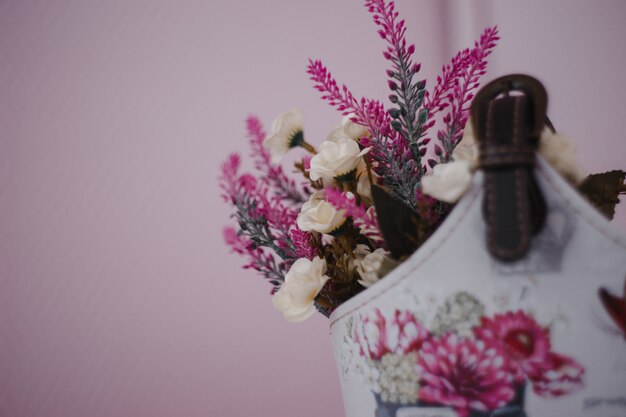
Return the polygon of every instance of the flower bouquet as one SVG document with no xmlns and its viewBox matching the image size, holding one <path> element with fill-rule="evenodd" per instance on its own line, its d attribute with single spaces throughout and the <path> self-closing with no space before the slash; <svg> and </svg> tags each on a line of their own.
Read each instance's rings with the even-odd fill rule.
<svg viewBox="0 0 626 417">
<path fill-rule="evenodd" d="M 545 118 L 546 92 L 536 80 L 521 76 L 505 77 L 489 84 L 475 97 L 489 57 L 499 40 L 497 27 L 486 28 L 472 48 L 461 50 L 443 68 L 432 89 L 418 76 L 421 64 L 414 62 L 415 47 L 406 41 L 405 23 L 389 0 L 366 0 L 365 4 L 386 46 L 388 106 L 375 99 L 356 98 L 345 85 L 339 85 L 322 62 L 310 59 L 307 72 L 323 99 L 345 116 L 322 143 L 312 143 L 305 134 L 303 113 L 295 108 L 276 117 L 267 135 L 259 119 L 247 118 L 248 139 L 256 175 L 241 172 L 240 156 L 232 153 L 223 164 L 220 179 L 224 200 L 232 205 L 237 226 L 224 229 L 225 242 L 272 285 L 272 303 L 289 321 L 303 321 L 317 312 L 331 318 L 331 333 L 340 370 L 346 410 L 348 416 L 525 416 L 529 409 L 540 415 L 584 415 L 586 401 L 580 391 L 606 399 L 606 404 L 624 394 L 626 375 L 595 353 L 608 333 L 622 335 L 604 348 L 608 355 L 626 354 L 622 333 L 626 333 L 624 299 L 620 295 L 626 274 L 626 238 L 605 224 L 626 188 L 623 170 L 584 176 L 576 163 L 573 147 Z M 299 180 L 287 176 L 280 162 L 284 155 L 299 148 L 305 153 L 294 163 Z M 581 337 L 593 336 L 595 341 L 580 347 Z M 585 311 L 572 306 L 585 305 Z"/>
</svg>

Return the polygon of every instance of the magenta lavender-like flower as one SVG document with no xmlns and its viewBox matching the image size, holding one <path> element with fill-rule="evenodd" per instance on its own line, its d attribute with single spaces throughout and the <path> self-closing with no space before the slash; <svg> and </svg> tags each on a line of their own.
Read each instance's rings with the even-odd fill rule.
<svg viewBox="0 0 626 417">
<path fill-rule="evenodd" d="M 342 192 L 334 188 L 327 188 L 325 192 L 327 202 L 334 206 L 338 210 L 343 210 L 346 216 L 351 218 L 355 226 L 359 228 L 361 233 L 373 242 L 382 246 L 384 243 L 379 227 L 375 211 L 366 208 L 364 204 L 358 202 L 354 194 L 347 192 Z"/>
<path fill-rule="evenodd" d="M 239 227 L 226 229 L 224 238 L 233 251 L 248 259 L 244 267 L 258 270 L 273 286 L 273 292 L 280 287 L 293 264 L 300 259 L 312 260 L 318 257 L 328 262 L 328 283 L 323 286 L 313 301 L 318 311 L 327 316 L 337 307 L 391 270 L 396 263 L 369 262 L 370 269 L 355 270 L 355 251 L 358 246 L 365 247 L 371 255 L 382 256 L 387 247 L 380 230 L 371 190 L 374 184 L 415 212 L 415 219 L 420 218 L 420 236 L 429 236 L 449 211 L 451 207 L 424 195 L 421 182 L 423 176 L 449 152 L 445 143 L 437 143 L 434 156 L 429 157 L 428 146 L 434 146 L 426 136 L 433 113 L 444 108 L 446 99 L 455 111 L 448 112 L 443 121 L 446 125 L 464 120 L 466 107 L 485 67 L 485 59 L 497 40 L 495 29 L 486 31 L 474 48 L 462 54 L 435 89 L 433 97 L 427 100 L 426 81 L 415 77 L 422 65 L 414 61 L 415 46 L 407 41 L 405 21 L 401 19 L 392 0 L 363 0 L 385 45 L 383 55 L 388 61 L 386 82 L 391 92 L 389 99 L 392 105 L 389 109 L 379 100 L 355 96 L 346 85 L 339 84 L 320 60 L 309 60 L 307 72 L 323 99 L 349 119 L 316 148 L 304 140 L 304 113 L 296 108 L 278 115 L 267 135 L 258 117 L 249 116 L 246 121 L 249 150 L 254 169 L 251 173 L 241 172 L 240 155 L 232 154 L 222 166 L 219 182 L 223 197 L 233 208 L 233 218 Z M 410 320 L 403 324 L 396 320 L 387 323 L 412 341 L 409 347 L 391 347 L 392 350 L 416 349 L 424 333 Z M 299 147 L 309 152 L 293 165 L 300 174 L 302 183 L 289 177 L 280 164 L 285 153 Z M 373 341 L 368 355 L 380 355 Z"/>
<path fill-rule="evenodd" d="M 454 334 L 448 333 L 437 339 L 426 341 L 419 352 L 417 361 L 421 379 L 421 387 L 419 393 L 420 400 L 429 403 L 453 407 L 460 417 L 468 416 L 471 410 L 484 411 L 490 411 L 504 406 L 513 399 L 515 392 L 508 360 L 500 351 L 479 340 L 467 339 L 460 338 Z"/>
<path fill-rule="evenodd" d="M 543 397 L 557 397 L 575 392 L 583 387 L 583 377 L 585 373 L 585 369 L 573 359 L 566 356 L 550 352 L 547 367 L 538 375 L 531 377 L 534 392 Z"/>
<path fill-rule="evenodd" d="M 519 311 L 493 315 L 493 318 L 483 317 L 481 326 L 474 330 L 477 338 L 501 351 L 509 360 L 516 380 L 521 382 L 528 377 L 536 375 L 541 375 L 550 364 L 550 353 L 551 345 L 548 330 L 540 326 L 533 317 L 520 309 Z"/>
</svg>

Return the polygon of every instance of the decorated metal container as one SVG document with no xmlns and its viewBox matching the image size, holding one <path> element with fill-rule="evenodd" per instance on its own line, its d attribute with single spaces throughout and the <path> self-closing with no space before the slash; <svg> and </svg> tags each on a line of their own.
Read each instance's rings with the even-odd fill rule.
<svg viewBox="0 0 626 417">
<path fill-rule="evenodd" d="M 534 239 L 526 256 L 516 262 L 502 262 L 491 256 L 487 248 L 483 211 L 484 175 L 480 172 L 475 175 L 472 186 L 441 226 L 418 251 L 385 278 L 336 309 L 331 317 L 331 335 L 339 371 L 346 417 L 494 417 L 498 416 L 521 417 L 609 417 L 626 416 L 626 312 L 624 305 L 626 274 L 626 236 L 615 229 L 543 160 L 539 157 L 533 172 L 546 202 L 547 215 L 543 229 Z"/>
</svg>

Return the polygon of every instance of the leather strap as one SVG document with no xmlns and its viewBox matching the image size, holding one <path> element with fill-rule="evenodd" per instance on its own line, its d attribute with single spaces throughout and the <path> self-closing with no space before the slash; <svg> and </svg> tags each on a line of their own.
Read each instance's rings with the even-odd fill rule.
<svg viewBox="0 0 626 417">
<path fill-rule="evenodd" d="M 507 76 L 494 81 L 486 86 L 478 95 L 472 109 L 472 118 L 480 146 L 480 167 L 485 173 L 485 194 L 483 207 L 487 228 L 487 243 L 490 254 L 503 261 L 514 261 L 523 258 L 529 250 L 532 236 L 541 229 L 545 220 L 546 209 L 544 199 L 534 177 L 533 171 L 538 140 L 545 118 L 545 89 L 543 97 L 540 93 L 543 88 L 539 82 L 526 76 Z M 516 83 L 526 87 L 531 84 L 530 88 L 516 89 Z M 543 110 L 543 115 L 538 116 Z"/>
</svg>

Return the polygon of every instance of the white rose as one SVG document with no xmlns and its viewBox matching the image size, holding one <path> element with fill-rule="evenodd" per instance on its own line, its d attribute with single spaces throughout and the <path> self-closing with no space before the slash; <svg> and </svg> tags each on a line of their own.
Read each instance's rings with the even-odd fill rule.
<svg viewBox="0 0 626 417">
<path fill-rule="evenodd" d="M 296 322 L 305 320 L 315 313 L 316 310 L 314 304 L 314 299 L 325 284 L 329 278 L 325 273 L 327 268 L 326 261 L 318 256 L 312 260 L 304 258 L 296 260 L 286 275 L 285 280 L 280 288 L 274 295 L 272 299 L 272 305 L 282 312 L 286 320 Z"/>
<path fill-rule="evenodd" d="M 473 129 L 471 123 L 467 122 L 462 138 L 462 139 L 455 147 L 452 153 L 452 157 L 454 161 L 464 160 L 469 161 L 473 163 L 478 160 L 479 153 L 478 146 L 476 143 Z"/>
<path fill-rule="evenodd" d="M 435 166 L 430 174 L 423 177 L 421 181 L 422 188 L 422 192 L 439 200 L 451 203 L 458 201 L 461 196 L 465 193 L 471 182 L 473 168 L 476 164 L 479 156 L 478 146 L 475 141 L 474 133 L 470 122 L 467 122 L 461 141 L 455 147 L 452 154 L 453 161 L 445 164 L 439 164 Z"/>
<path fill-rule="evenodd" d="M 422 176 L 421 183 L 423 193 L 445 202 L 452 203 L 456 202 L 464 193 L 470 185 L 472 176 L 471 162 L 466 160 L 459 160 L 448 163 L 436 165 L 430 175 Z"/>
<path fill-rule="evenodd" d="M 365 245 L 358 245 L 354 252 L 356 256 L 354 263 L 358 273 L 362 279 L 357 281 L 364 287 L 368 287 L 380 280 L 389 270 L 385 270 L 384 266 L 390 259 L 386 256 L 386 252 L 381 248 L 376 249 L 374 252 L 370 252 L 368 247 Z"/>
<path fill-rule="evenodd" d="M 297 224 L 300 229 L 304 231 L 314 231 L 328 234 L 339 228 L 346 220 L 343 210 L 338 210 L 331 204 L 325 201 L 323 191 L 318 191 L 311 195 L 308 201 L 304 203 L 298 216 L 297 220 Z"/>
<path fill-rule="evenodd" d="M 355 116 L 353 114 L 349 114 L 342 119 L 342 124 L 331 131 L 327 139 L 328 141 L 337 142 L 340 140 L 345 138 L 350 139 L 357 141 L 361 138 L 369 135 L 369 131 L 366 127 L 354 122 L 353 123 L 350 119 Z"/>
<path fill-rule="evenodd" d="M 301 145 L 304 140 L 303 135 L 304 116 L 301 110 L 295 108 L 290 111 L 282 113 L 276 118 L 272 124 L 270 135 L 263 141 L 263 146 L 270 151 L 273 163 L 278 163 L 282 158 L 290 149 Z"/>
<path fill-rule="evenodd" d="M 440 200 L 452 203 L 456 202 L 464 194 L 471 182 L 472 170 L 478 160 L 479 154 L 478 147 L 475 141 L 473 130 L 469 122 L 466 126 L 462 140 L 455 148 L 452 155 L 454 161 L 449 163 L 436 165 L 431 174 L 423 177 L 421 182 L 424 193 Z M 574 146 L 564 135 L 553 133 L 547 126 L 541 133 L 538 151 L 555 170 L 573 184 L 579 184 L 584 178 L 584 174 L 576 161 L 576 152 Z"/>
<path fill-rule="evenodd" d="M 357 143 L 353 140 L 346 138 L 342 138 L 338 142 L 326 141 L 320 145 L 318 154 L 314 155 L 310 162 L 310 178 L 315 181 L 321 178 L 325 184 L 330 184 L 335 178 L 350 174 L 354 172 L 362 159 L 362 156 L 370 149 L 368 148 L 361 151 Z"/>
<path fill-rule="evenodd" d="M 570 182 L 577 185 L 584 179 L 585 175 L 577 163 L 576 158 L 576 150 L 573 144 L 568 138 L 561 134 L 554 134 L 550 129 L 546 128 L 542 133 L 539 145 L 539 152 L 552 167 Z"/>
</svg>

